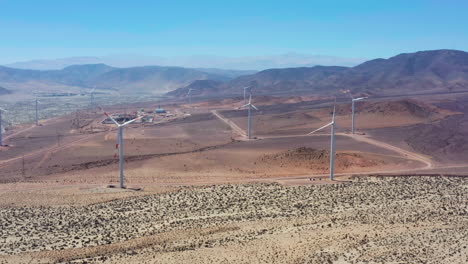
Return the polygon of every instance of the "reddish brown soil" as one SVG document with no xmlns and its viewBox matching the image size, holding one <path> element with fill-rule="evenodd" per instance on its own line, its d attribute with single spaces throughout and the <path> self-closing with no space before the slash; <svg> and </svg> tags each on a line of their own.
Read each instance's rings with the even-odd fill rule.
<svg viewBox="0 0 468 264">
<path fill-rule="evenodd" d="M 446 111 L 458 112 L 459 114 L 452 115 L 440 120 L 434 120 L 419 124 L 409 126 L 386 128 L 371 129 L 366 132 L 378 139 L 426 154 L 431 156 L 441 164 L 447 164 L 451 165 L 458 164 L 466 164 L 468 153 L 468 106 L 468 97 L 464 96 L 451 100 L 444 100 L 436 105 Z"/>
<path fill-rule="evenodd" d="M 269 138 L 265 137 L 261 140 L 242 142 L 233 141 L 234 135 L 229 126 L 222 122 L 206 109 L 200 108 L 197 112 L 169 123 L 146 125 L 136 124 L 124 129 L 127 181 L 134 184 L 169 183 L 181 184 L 238 181 L 260 178 L 306 175 L 329 172 L 326 155 L 319 159 L 307 161 L 287 158 L 281 162 L 261 161 L 262 157 L 270 155 L 282 155 L 288 151 L 303 147 L 323 150 L 329 147 L 329 136 Z M 114 183 L 117 179 L 117 160 L 113 157 L 115 152 L 116 132 L 114 127 L 101 125 L 102 114 L 98 112 L 83 113 L 79 130 L 71 116 L 49 121 L 42 126 L 18 133 L 9 139 L 11 146 L 0 151 L 2 158 L 0 180 L 4 182 L 27 181 L 55 181 L 67 183 Z M 378 128 L 382 130 L 379 136 L 386 143 L 385 133 L 403 125 L 408 128 L 407 124 L 422 124 L 429 118 L 440 119 L 442 123 L 458 116 L 454 114 L 458 109 L 441 109 L 426 103 L 416 102 L 411 100 L 364 103 L 358 107 L 357 124 L 359 129 Z M 309 102 L 265 106 L 271 114 L 255 115 L 254 130 L 255 136 L 261 132 L 272 135 L 302 135 L 330 121 L 330 107 L 320 108 Z M 383 148 L 359 142 L 347 137 L 337 136 L 337 173 L 411 169 L 422 167 L 420 163 Z M 346 111 L 349 106 L 338 106 L 338 131 L 346 131 L 346 122 L 350 121 Z M 244 111 L 222 112 L 245 129 L 246 118 L 240 116 Z M 395 145 L 411 150 L 415 150 L 409 145 L 405 146 L 393 141 Z M 303 110 L 287 111 L 292 105 L 297 106 Z M 61 136 L 60 147 L 57 143 L 57 130 Z M 3 163 L 10 158 L 17 158 L 9 163 Z M 171 111 L 179 111 L 173 104 Z M 278 109 L 285 109 L 286 112 L 278 113 Z M 109 113 L 116 110 L 109 107 Z M 152 107 L 149 103 L 146 107 Z"/>
</svg>

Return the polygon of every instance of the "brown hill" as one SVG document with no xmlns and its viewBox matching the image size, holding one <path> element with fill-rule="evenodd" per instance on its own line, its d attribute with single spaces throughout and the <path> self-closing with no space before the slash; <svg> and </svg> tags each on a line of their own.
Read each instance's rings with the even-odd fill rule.
<svg viewBox="0 0 468 264">
<path fill-rule="evenodd" d="M 434 50 L 430 51 L 423 51 L 412 53 L 401 54 L 388 59 L 378 59 L 369 61 L 352 68 L 341 74 L 336 82 L 337 87 L 341 86 L 348 87 L 356 91 L 366 91 L 378 94 L 408 94 L 420 92 L 447 92 L 464 90 L 468 90 L 468 53 L 463 51 L 451 50 Z"/>
<path fill-rule="evenodd" d="M 329 150 L 322 150 L 305 147 L 301 147 L 299 148 L 290 150 L 274 154 L 265 155 L 260 158 L 259 162 L 268 164 L 270 163 L 282 166 L 289 166 L 310 167 L 311 169 L 324 170 L 328 170 L 329 166 L 330 154 Z M 385 161 L 378 157 L 371 157 L 365 153 L 338 152 L 336 154 L 335 165 L 337 170 L 344 170 L 348 168 L 363 168 L 372 167 L 385 164 Z"/>
<path fill-rule="evenodd" d="M 221 86 L 222 82 L 214 80 L 197 80 L 182 88 L 177 89 L 168 93 L 167 94 L 171 96 L 183 97 L 187 96 L 189 89 L 193 89 L 192 94 L 193 96 L 211 94 L 220 92 L 219 91 L 219 87 Z"/>
<path fill-rule="evenodd" d="M 242 76 L 234 79 L 213 89 L 213 94 L 233 95 L 242 93 L 242 87 L 251 86 L 256 94 L 294 94 L 311 93 L 323 95 L 331 95 L 342 89 L 349 89 L 355 93 L 365 93 L 373 95 L 400 95 L 420 93 L 441 92 L 468 91 L 468 52 L 452 50 L 433 50 L 402 54 L 386 59 L 375 59 L 351 68 L 342 67 L 322 66 L 265 70 L 252 75 Z"/>
<path fill-rule="evenodd" d="M 372 114 L 394 116 L 412 116 L 420 118 L 426 118 L 440 116 L 445 116 L 453 112 L 439 108 L 433 105 L 412 99 L 404 99 L 400 100 L 387 101 L 375 102 L 371 102 L 363 101 L 356 104 L 356 114 Z M 350 104 L 342 105 L 341 103 L 337 108 L 337 115 L 349 115 L 351 112 L 351 108 Z"/>
<path fill-rule="evenodd" d="M 271 69 L 262 71 L 253 75 L 243 76 L 234 79 L 226 84 L 225 93 L 238 93 L 240 88 L 247 86 L 251 86 L 256 93 L 263 93 L 265 92 L 279 94 L 301 92 L 305 91 L 322 92 L 329 86 L 330 80 L 333 80 L 335 76 L 347 70 L 349 68 L 334 66 L 316 66 L 312 67 L 289 68 L 283 69 Z"/>
<path fill-rule="evenodd" d="M 198 89 L 204 91 L 211 91 L 201 95 L 220 95 L 222 94 L 235 95 L 243 93 L 243 88 L 248 86 L 251 87 L 256 94 L 274 94 L 279 95 L 301 93 L 314 91 L 320 93 L 329 86 L 327 79 L 333 79 L 333 76 L 347 69 L 346 67 L 330 66 L 317 66 L 313 67 L 288 68 L 284 69 L 272 69 L 266 70 L 250 75 L 241 76 L 226 83 L 216 83 L 218 84 L 209 83 L 197 83 Z M 178 96 L 182 96 L 186 95 L 190 86 L 186 86 L 178 89 L 173 92 L 168 93 L 168 95 Z"/>
<path fill-rule="evenodd" d="M 93 88 L 109 90 L 118 90 L 123 93 L 137 93 L 141 92 L 150 93 L 161 93 L 170 91 L 182 86 L 186 86 L 196 80 L 201 80 L 210 79 L 220 81 L 225 81 L 231 78 L 216 74 L 212 74 L 189 68 L 152 66 L 124 68 L 117 68 L 102 64 L 91 64 L 89 65 L 76 65 L 67 67 L 61 70 L 45 70 L 47 71 L 17 69 L 0 66 L 0 85 L 6 86 L 15 91 L 27 93 L 34 89 L 47 91 L 55 89 L 65 91 L 79 91 L 83 88 L 89 89 Z"/>
</svg>

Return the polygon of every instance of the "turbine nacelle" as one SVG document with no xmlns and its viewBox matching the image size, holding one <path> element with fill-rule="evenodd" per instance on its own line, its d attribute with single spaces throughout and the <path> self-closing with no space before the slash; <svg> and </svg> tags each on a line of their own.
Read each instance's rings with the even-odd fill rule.
<svg viewBox="0 0 468 264">
<path fill-rule="evenodd" d="M 248 108 L 250 107 L 258 111 L 258 108 L 254 106 L 251 102 L 252 97 L 250 94 L 249 98 L 249 102 L 246 104 L 240 107 L 239 108 L 239 109 L 244 108 Z"/>
<path fill-rule="evenodd" d="M 145 117 L 145 115 L 141 116 L 138 117 L 129 121 L 125 122 L 121 124 L 119 123 L 106 112 L 103 114 L 110 119 L 115 124 L 116 124 L 117 127 L 123 127 L 129 124 L 141 119 Z"/>
</svg>

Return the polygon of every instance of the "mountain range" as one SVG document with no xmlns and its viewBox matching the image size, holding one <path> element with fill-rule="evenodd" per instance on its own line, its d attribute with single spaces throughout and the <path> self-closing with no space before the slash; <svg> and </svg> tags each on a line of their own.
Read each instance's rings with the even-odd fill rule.
<svg viewBox="0 0 468 264">
<path fill-rule="evenodd" d="M 61 70 L 32 70 L 18 69 L 0 66 L 0 86 L 15 92 L 22 93 L 29 93 L 32 91 L 47 91 L 78 92 L 83 89 L 91 89 L 114 90 L 124 93 L 164 93 L 189 84 L 196 80 L 202 80 L 207 79 L 221 81 L 227 81 L 238 75 L 251 72 L 215 69 L 193 69 L 178 67 L 149 66 L 125 68 L 117 68 L 102 64 L 89 64 L 85 65 L 77 65 L 69 66 Z"/>
<path fill-rule="evenodd" d="M 434 50 L 402 54 L 386 59 L 374 59 L 353 67 L 322 66 L 264 70 L 254 74 L 239 77 L 214 87 L 210 85 L 208 89 L 220 94 L 240 94 L 243 87 L 251 86 L 256 94 L 288 94 L 301 93 L 334 94 L 340 90 L 351 90 L 356 93 L 361 93 L 383 95 L 412 94 L 424 92 L 443 92 L 468 91 L 468 52 L 452 50 Z M 170 95 L 183 95 L 192 87 L 186 86 L 170 93 Z M 206 94 L 201 90 L 199 94 Z"/>
<path fill-rule="evenodd" d="M 320 65 L 330 66 L 334 65 L 347 66 L 354 66 L 367 60 L 363 58 L 347 58 L 332 56 L 303 54 L 297 53 L 288 53 L 286 54 L 267 56 L 255 56 L 233 57 L 205 55 L 164 57 L 133 54 L 116 54 L 105 56 L 71 57 L 67 58 L 35 60 L 11 63 L 3 66 L 14 68 L 23 69 L 48 70 L 59 70 L 72 65 L 95 64 L 106 64 L 115 67 L 126 68 L 153 65 L 167 65 L 188 68 L 205 68 L 249 70 L 257 71 L 272 68 L 302 67 Z"/>
<path fill-rule="evenodd" d="M 340 90 L 350 89 L 358 93 L 385 95 L 427 92 L 441 92 L 468 91 L 468 52 L 453 50 L 433 50 L 402 54 L 386 59 L 374 59 L 353 67 L 333 66 L 322 66 L 270 69 L 258 72 L 207 68 L 194 68 L 150 66 L 118 68 L 102 64 L 74 65 L 58 70 L 36 70 L 18 69 L 0 66 L 0 86 L 9 91 L 20 93 L 29 93 L 33 90 L 57 90 L 64 91 L 88 89 L 92 88 L 118 91 L 122 93 L 166 93 L 175 96 L 185 96 L 190 88 L 195 89 L 194 94 L 215 96 L 220 95 L 240 94 L 243 87 L 250 85 L 257 94 L 297 94 L 302 93 L 333 94 Z"/>
</svg>

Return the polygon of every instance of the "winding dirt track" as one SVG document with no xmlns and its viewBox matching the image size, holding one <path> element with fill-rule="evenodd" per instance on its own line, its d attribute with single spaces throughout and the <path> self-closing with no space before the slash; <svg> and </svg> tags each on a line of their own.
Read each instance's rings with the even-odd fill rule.
<svg viewBox="0 0 468 264">
<path fill-rule="evenodd" d="M 84 141 L 90 138 L 98 135 L 102 133 L 94 133 L 96 134 L 87 135 L 80 138 L 76 140 L 63 144 L 59 146 L 56 145 L 48 148 L 36 151 L 20 156 L 6 160 L 0 161 L 0 168 L 4 167 L 9 164 L 16 161 L 20 160 L 24 158 L 32 157 L 36 155 L 42 154 L 44 155 L 52 153 L 60 150 L 65 149 L 74 145 L 77 143 Z M 24 132 L 29 129 L 25 129 L 20 132 Z"/>
<path fill-rule="evenodd" d="M 6 140 L 13 137 L 17 135 L 25 132 L 30 130 L 34 128 L 36 126 L 32 126 L 25 128 L 17 131 L 17 132 L 11 134 L 3 138 L 3 140 Z"/>
<path fill-rule="evenodd" d="M 430 169 L 436 167 L 431 159 L 431 158 L 421 154 L 405 150 L 395 146 L 376 140 L 364 135 L 350 134 L 343 133 L 339 133 L 339 135 L 341 135 L 349 137 L 357 141 L 359 141 L 374 145 L 383 148 L 396 152 L 402 155 L 403 157 L 419 161 L 425 164 L 427 165 L 422 169 Z"/>
<path fill-rule="evenodd" d="M 245 131 L 232 121 L 226 118 L 222 115 L 216 110 L 212 110 L 211 113 L 225 123 L 230 126 L 232 130 L 240 136 L 244 138 L 248 137 L 247 136 L 247 134 Z"/>
<path fill-rule="evenodd" d="M 430 158 L 424 155 L 406 150 L 371 138 L 367 136 L 357 135 L 358 134 L 337 133 L 337 135 L 346 136 L 358 141 L 363 142 L 398 153 L 404 158 L 417 161 L 426 165 L 421 168 L 392 170 L 359 172 L 347 173 L 336 173 L 335 176 L 344 176 L 364 174 L 373 174 L 396 173 L 434 169 L 437 168 L 452 168 L 465 167 L 463 166 L 438 166 L 436 167 Z M 102 133 L 97 133 L 95 134 L 87 135 L 71 142 L 69 142 L 60 146 L 55 146 L 45 149 L 36 151 L 25 155 L 24 158 L 42 154 L 45 155 L 67 148 L 93 137 L 100 135 Z M 231 127 L 232 130 L 243 140 L 247 140 L 246 132 L 231 120 L 225 117 L 216 110 L 212 110 L 211 113 L 223 122 Z M 313 177 L 323 177 L 329 174 L 315 174 L 313 175 L 308 175 L 292 177 L 264 178 L 253 178 L 242 180 L 243 181 L 276 181 L 302 179 Z M 317 134 L 309 135 L 289 135 L 257 137 L 260 139 L 269 139 L 291 137 L 308 137 L 330 135 L 328 134 Z M 5 166 L 11 163 L 22 159 L 23 156 L 16 157 L 6 160 L 0 162 L 0 168 Z M 33 126 L 21 130 L 8 136 L 9 137 L 25 132 L 33 128 Z M 198 151 L 210 150 L 213 146 L 205 149 L 197 150 Z M 169 153 L 169 155 L 184 154 L 182 153 Z M 185 183 L 176 183 L 177 186 Z M 172 185 L 170 183 L 163 185 Z"/>
<path fill-rule="evenodd" d="M 357 141 L 363 142 L 382 148 L 395 152 L 399 154 L 403 157 L 407 159 L 418 161 L 426 165 L 422 168 L 406 169 L 391 170 L 379 171 L 363 172 L 343 173 L 336 173 L 335 176 L 344 176 L 364 174 L 394 173 L 403 172 L 434 169 L 436 167 L 430 157 L 417 153 L 413 152 L 370 138 L 370 137 L 361 135 L 344 133 L 337 133 L 336 135 L 346 136 L 351 138 Z M 212 111 L 213 114 L 226 124 L 230 125 L 232 129 L 241 135 L 246 135 L 245 131 L 243 130 L 232 121 L 223 116 L 217 111 Z M 331 135 L 329 134 L 314 134 L 312 135 L 307 134 L 303 135 L 292 135 L 270 136 L 264 137 L 260 136 L 259 139 L 269 139 L 291 137 L 303 137 L 316 136 Z M 277 180 L 298 179 L 302 179 L 310 177 L 321 177 L 329 175 L 327 174 L 315 174 L 313 175 L 302 176 L 296 177 L 290 177 L 270 178 L 267 180 Z M 253 179 L 256 180 L 266 180 L 264 179 Z"/>
</svg>

